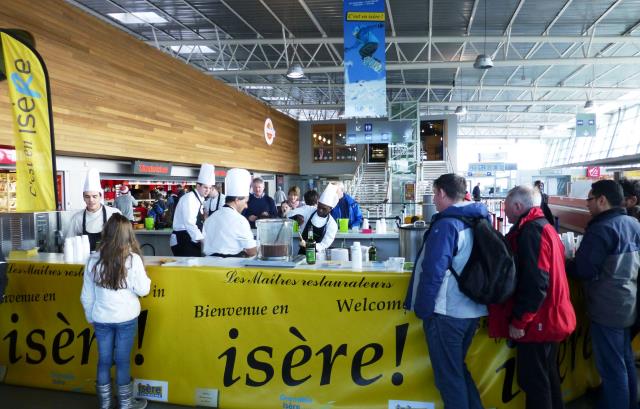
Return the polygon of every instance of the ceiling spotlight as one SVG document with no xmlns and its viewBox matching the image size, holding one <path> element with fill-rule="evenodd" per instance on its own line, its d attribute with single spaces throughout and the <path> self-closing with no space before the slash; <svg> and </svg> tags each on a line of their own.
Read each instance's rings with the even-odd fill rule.
<svg viewBox="0 0 640 409">
<path fill-rule="evenodd" d="M 491 68 L 495 65 L 494 64 L 490 56 L 483 54 L 477 56 L 473 66 L 477 69 L 487 69 Z"/>
<path fill-rule="evenodd" d="M 593 100 L 590 99 L 585 102 L 584 109 L 587 110 L 593 109 L 595 106 L 595 104 Z"/>
<path fill-rule="evenodd" d="M 304 73 L 303 69 L 301 65 L 297 63 L 290 65 L 286 74 L 286 77 L 290 79 L 299 79 L 304 77 Z"/>
<path fill-rule="evenodd" d="M 457 106 L 455 110 L 455 114 L 458 115 L 466 115 L 467 113 L 467 111 L 465 107 L 463 106 Z"/>
</svg>

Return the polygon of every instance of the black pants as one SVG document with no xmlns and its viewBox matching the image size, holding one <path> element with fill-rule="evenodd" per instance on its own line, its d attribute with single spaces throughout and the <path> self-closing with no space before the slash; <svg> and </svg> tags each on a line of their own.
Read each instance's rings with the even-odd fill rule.
<svg viewBox="0 0 640 409">
<path fill-rule="evenodd" d="M 564 409 L 560 384 L 560 379 L 557 364 L 558 343 L 517 343 L 517 369 L 518 383 L 526 395 L 526 409 Z"/>
<path fill-rule="evenodd" d="M 201 247 L 199 243 L 195 243 L 191 240 L 190 236 L 187 231 L 175 231 L 172 233 L 176 234 L 177 245 L 171 247 L 172 252 L 174 256 L 181 257 L 202 257 Z"/>
</svg>

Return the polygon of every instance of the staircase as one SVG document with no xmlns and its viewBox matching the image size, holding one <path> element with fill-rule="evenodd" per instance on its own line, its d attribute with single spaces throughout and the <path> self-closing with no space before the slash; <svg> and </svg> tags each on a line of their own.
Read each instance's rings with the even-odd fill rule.
<svg viewBox="0 0 640 409">
<path fill-rule="evenodd" d="M 429 194 L 433 193 L 432 185 L 434 180 L 443 174 L 450 173 L 451 171 L 446 161 L 424 161 L 420 163 L 421 169 L 420 179 L 417 190 L 418 196 L 415 198 L 420 202 L 422 199 L 424 194 Z"/>
<path fill-rule="evenodd" d="M 387 199 L 388 187 L 388 182 L 386 176 L 386 163 L 364 163 L 362 169 L 359 181 L 354 187 L 353 196 L 359 203 L 364 217 L 367 217 L 368 210 L 370 217 L 379 217 L 384 216 L 384 206 L 379 204 Z"/>
</svg>

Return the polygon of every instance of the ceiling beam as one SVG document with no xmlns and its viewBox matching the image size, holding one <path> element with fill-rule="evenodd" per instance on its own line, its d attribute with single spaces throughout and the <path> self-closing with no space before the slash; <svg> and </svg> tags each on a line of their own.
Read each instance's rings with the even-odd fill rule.
<svg viewBox="0 0 640 409">
<path fill-rule="evenodd" d="M 553 58 L 522 60 L 494 60 L 494 68 L 518 66 L 543 66 L 554 65 L 573 66 L 583 64 L 605 65 L 626 64 L 640 64 L 640 56 L 634 56 L 630 57 L 609 57 L 595 58 L 591 57 L 583 58 Z M 474 63 L 473 59 L 468 61 L 450 61 L 442 62 L 438 61 L 411 63 L 399 63 L 387 64 L 386 71 L 439 69 L 472 68 Z M 286 75 L 288 69 L 284 68 L 276 69 L 234 70 L 209 71 L 205 73 L 212 76 L 267 75 Z M 344 71 L 344 66 L 324 66 L 322 67 L 308 67 L 304 69 L 306 74 L 340 73 Z"/>
<path fill-rule="evenodd" d="M 460 85 L 456 84 L 455 89 L 466 90 L 474 90 L 481 88 L 486 91 L 498 91 L 502 90 L 507 91 L 539 91 L 543 92 L 552 91 L 568 91 L 573 92 L 586 90 L 585 86 L 545 86 L 525 85 L 521 86 L 517 85 Z M 343 82 L 330 83 L 297 83 L 293 82 L 285 83 L 234 83 L 227 84 L 238 88 L 251 89 L 261 89 L 268 90 L 272 88 L 330 88 L 341 87 Z M 629 92 L 636 91 L 640 92 L 640 88 L 636 87 L 616 87 L 597 86 L 593 87 L 589 87 L 590 90 L 602 92 Z M 428 84 L 387 84 L 387 89 L 424 89 L 428 88 Z M 450 89 L 454 87 L 451 83 L 431 83 L 430 89 Z M 262 88 L 267 86 L 271 88 Z"/>
<path fill-rule="evenodd" d="M 458 140 L 463 139 L 501 139 L 505 140 L 512 139 L 528 139 L 541 140 L 564 139 L 570 139 L 572 136 L 564 136 L 542 135 L 511 135 L 507 136 L 503 135 L 458 135 L 457 138 Z"/>
<path fill-rule="evenodd" d="M 477 43 L 496 43 L 507 42 L 512 43 L 562 43 L 566 44 L 579 43 L 606 44 L 640 44 L 640 37 L 624 36 L 570 36 L 548 35 L 518 36 L 509 35 L 495 36 L 481 36 L 476 35 L 472 36 L 431 36 L 432 43 L 448 43 L 461 44 L 466 42 Z M 157 44 L 161 46 L 200 45 L 214 46 L 221 45 L 285 45 L 285 38 L 254 38 L 252 39 L 224 39 L 216 40 L 198 39 L 168 40 L 158 41 Z M 321 44 L 325 43 L 343 45 L 344 37 L 306 37 L 304 38 L 294 38 L 286 39 L 286 43 L 292 45 Z M 412 44 L 423 44 L 429 41 L 429 36 L 398 36 L 396 37 L 387 37 L 387 43 Z M 151 45 L 156 45 L 156 41 L 147 41 Z"/>
</svg>

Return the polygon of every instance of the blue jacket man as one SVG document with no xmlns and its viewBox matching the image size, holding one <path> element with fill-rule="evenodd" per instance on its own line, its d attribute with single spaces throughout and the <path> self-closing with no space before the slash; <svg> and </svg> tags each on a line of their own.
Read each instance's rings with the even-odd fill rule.
<svg viewBox="0 0 640 409">
<path fill-rule="evenodd" d="M 453 174 L 444 174 L 434 181 L 434 202 L 439 213 L 432 221 L 430 228 L 425 234 L 423 246 L 417 256 L 404 307 L 414 311 L 422 320 L 436 385 L 442 398 L 445 409 L 481 409 L 482 405 L 478 391 L 465 363 L 466 354 L 477 329 L 480 317 L 487 315 L 486 306 L 474 302 L 460 291 L 457 281 L 451 272 L 450 267 L 458 271 L 462 271 L 470 256 L 474 240 L 471 229 L 460 220 L 446 216 L 484 217 L 488 219 L 488 212 L 485 206 L 481 203 L 463 201 L 466 189 L 466 182 L 463 177 Z"/>
<path fill-rule="evenodd" d="M 585 287 L 587 312 L 591 322 L 590 328 L 596 367 L 602 379 L 602 404 L 609 409 L 627 409 L 635 405 L 637 398 L 637 379 L 633 352 L 631 346 L 630 327 L 636 318 L 637 286 L 638 270 L 640 266 L 640 225 L 637 220 L 627 215 L 623 205 L 624 197 L 622 187 L 614 180 L 602 180 L 593 184 L 587 198 L 587 207 L 593 217 L 588 225 L 574 261 L 569 263 L 567 270 L 573 276 L 584 281 Z"/>
<path fill-rule="evenodd" d="M 362 212 L 359 205 L 354 198 L 344 192 L 344 186 L 341 182 L 337 183 L 339 202 L 332 210 L 331 214 L 336 221 L 341 218 L 349 218 L 349 228 L 361 225 L 363 217 Z"/>
</svg>

